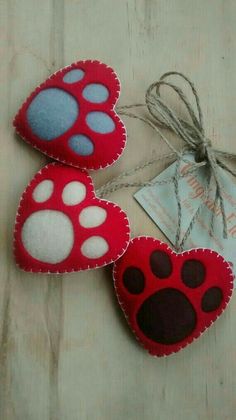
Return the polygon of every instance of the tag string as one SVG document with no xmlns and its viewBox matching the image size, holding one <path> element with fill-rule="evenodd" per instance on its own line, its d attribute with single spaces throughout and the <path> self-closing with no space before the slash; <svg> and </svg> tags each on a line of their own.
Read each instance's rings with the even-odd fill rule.
<svg viewBox="0 0 236 420">
<path fill-rule="evenodd" d="M 139 120 L 150 126 L 168 146 L 170 153 L 154 158 L 142 163 L 131 169 L 124 172 L 100 187 L 97 193 L 101 197 L 120 189 L 134 187 L 150 187 L 157 185 L 173 184 L 175 197 L 177 204 L 177 225 L 175 241 L 175 247 L 177 251 L 182 251 L 187 240 L 199 216 L 204 204 L 209 197 L 211 181 L 215 183 L 215 193 L 214 202 L 210 226 L 210 232 L 212 235 L 216 207 L 219 202 L 219 207 L 222 220 L 222 228 L 223 237 L 227 239 L 227 222 L 223 196 L 223 187 L 219 169 L 222 168 L 233 176 L 236 176 L 236 171 L 234 171 L 222 160 L 228 158 L 236 158 L 236 155 L 213 148 L 211 142 L 205 135 L 203 121 L 203 117 L 198 94 L 193 84 L 184 74 L 177 72 L 169 72 L 162 75 L 158 81 L 150 85 L 146 92 L 145 100 L 145 104 L 136 104 L 118 107 L 118 114 Z M 181 238 L 182 210 L 181 199 L 179 193 L 179 181 L 184 177 L 197 171 L 203 167 L 207 168 L 207 173 L 205 186 L 201 203 L 192 218 L 183 238 Z M 173 176 L 160 181 L 151 180 L 143 181 L 126 182 L 125 178 L 129 177 L 146 168 L 163 160 L 176 161 L 175 171 Z M 188 112 L 189 121 L 182 118 L 161 98 L 160 89 L 163 86 L 169 87 L 176 93 Z M 169 76 L 179 76 L 190 86 L 195 102 L 197 113 L 194 109 L 181 89 L 175 84 L 171 83 L 166 80 Z M 183 142 L 183 146 L 181 150 L 177 150 L 168 138 L 163 134 L 163 129 L 168 129 L 179 137 Z M 132 111 L 139 108 L 145 108 L 148 112 L 148 116 L 143 117 Z M 195 159 L 193 162 L 184 156 L 188 153 L 192 153 Z M 187 169 L 181 171 L 181 163 L 187 163 Z"/>
</svg>

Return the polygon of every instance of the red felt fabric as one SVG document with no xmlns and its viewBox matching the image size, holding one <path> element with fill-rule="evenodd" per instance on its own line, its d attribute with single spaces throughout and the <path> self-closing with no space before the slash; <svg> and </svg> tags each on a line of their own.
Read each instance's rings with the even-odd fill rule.
<svg viewBox="0 0 236 420">
<path fill-rule="evenodd" d="M 58 71 L 50 77 L 32 92 L 20 109 L 13 122 L 17 132 L 24 140 L 45 154 L 59 161 L 72 166 L 88 169 L 97 169 L 104 168 L 114 163 L 120 156 L 126 144 L 126 131 L 122 122 L 116 113 L 114 107 L 118 99 L 120 91 L 120 84 L 116 74 L 113 69 L 106 65 L 97 61 L 86 60 L 75 63 Z M 34 98 L 41 90 L 52 87 L 60 88 L 72 95 L 78 100 L 80 113 L 77 120 L 71 128 L 66 133 L 51 141 L 45 141 L 41 139 L 33 133 L 27 121 L 26 112 L 30 104 Z M 115 129 L 112 133 L 102 134 L 96 133 L 89 128 L 85 120 L 87 113 L 93 111 L 100 111 L 105 112 L 111 117 L 115 124 Z M 90 83 L 99 83 L 105 85 L 109 91 L 109 96 L 105 103 L 95 104 L 90 102 L 83 98 L 82 94 L 83 88 Z M 87 135 L 92 141 L 95 149 L 92 155 L 88 156 L 80 156 L 71 149 L 68 144 L 70 137 L 79 134 Z M 63 78 L 66 73 L 75 69 L 80 69 L 84 71 L 85 75 L 82 80 L 71 84 L 63 82 Z"/>
<path fill-rule="evenodd" d="M 113 262 L 123 254 L 128 246 L 130 233 L 129 224 L 126 214 L 122 211 L 120 207 L 111 202 L 97 198 L 94 191 L 92 180 L 86 171 L 73 168 L 57 163 L 52 163 L 40 170 L 31 181 L 22 195 L 17 213 L 15 226 L 14 241 L 14 251 L 16 262 L 22 270 L 34 272 L 63 273 L 95 268 L 104 266 Z M 22 227 L 27 218 L 34 212 L 45 209 L 57 210 L 66 214 L 71 220 L 74 230 L 74 244 L 70 254 L 64 261 L 54 264 L 41 262 L 32 257 L 26 250 L 22 242 Z M 98 227 L 90 228 L 85 228 L 80 225 L 78 220 L 80 212 L 86 207 L 95 205 L 104 208 L 107 212 L 107 217 L 104 223 Z M 90 237 L 98 235 L 102 237 L 109 243 L 109 250 L 104 256 L 94 259 L 87 258 L 81 253 L 80 249 L 83 242 Z M 62 200 L 62 192 L 64 187 L 71 181 L 78 181 L 82 183 L 86 186 L 86 197 L 80 204 L 74 205 L 65 205 Z M 52 180 L 54 183 L 54 190 L 52 196 L 46 201 L 38 204 L 34 199 L 32 195 L 35 187 L 44 180 Z"/>
<path fill-rule="evenodd" d="M 223 311 L 229 302 L 233 288 L 233 274 L 230 265 L 217 253 L 209 249 L 195 249 L 177 254 L 165 244 L 152 237 L 143 237 L 135 238 L 131 241 L 125 254 L 114 265 L 114 283 L 118 299 L 130 326 L 137 338 L 141 343 L 152 355 L 159 356 L 169 355 L 180 350 L 197 338 L 212 324 Z M 147 299 L 158 291 L 167 288 L 171 288 L 176 289 L 184 294 L 194 307 L 196 314 L 196 324 L 194 329 L 191 334 L 181 341 L 173 344 L 163 344 L 150 340 L 141 330 L 137 322 L 137 315 L 141 306 Z M 193 288 L 187 287 L 181 279 L 181 269 L 185 261 L 193 259 L 199 261 L 204 265 L 206 271 L 205 280 L 199 287 Z M 154 250 L 161 250 L 168 254 L 172 262 L 172 272 L 169 277 L 160 279 L 153 273 L 150 266 L 150 256 Z M 143 272 L 145 279 L 145 286 L 143 292 L 135 295 L 130 293 L 124 285 L 123 278 L 123 274 L 128 267 L 137 267 Z M 205 292 L 212 287 L 217 287 L 222 291 L 223 297 L 220 305 L 217 309 L 210 312 L 204 312 L 202 309 L 202 298 Z"/>
</svg>

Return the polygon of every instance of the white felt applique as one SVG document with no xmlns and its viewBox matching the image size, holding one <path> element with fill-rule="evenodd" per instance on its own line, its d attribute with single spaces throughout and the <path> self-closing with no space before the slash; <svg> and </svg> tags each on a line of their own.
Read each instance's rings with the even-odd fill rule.
<svg viewBox="0 0 236 420">
<path fill-rule="evenodd" d="M 115 204 L 95 197 L 92 181 L 88 174 L 84 171 L 60 164 L 50 164 L 37 173 L 23 194 L 16 219 L 15 238 L 15 254 L 16 260 L 20 267 L 27 271 L 58 273 L 69 272 L 104 266 L 114 261 L 124 253 L 129 241 L 129 225 L 125 213 Z"/>
<path fill-rule="evenodd" d="M 41 210 L 31 214 L 26 220 L 22 228 L 22 241 L 25 248 L 30 255 L 42 262 L 51 263 L 58 263 L 64 260 L 70 254 L 74 241 L 74 232 L 72 224 L 68 216 L 59 211 L 51 210 Z"/>
</svg>

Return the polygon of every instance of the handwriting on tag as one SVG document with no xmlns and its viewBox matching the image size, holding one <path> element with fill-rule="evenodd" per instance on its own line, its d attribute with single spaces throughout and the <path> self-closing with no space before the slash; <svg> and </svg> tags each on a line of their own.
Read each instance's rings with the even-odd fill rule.
<svg viewBox="0 0 236 420">
<path fill-rule="evenodd" d="M 183 248 L 188 249 L 199 247 L 210 248 L 221 254 L 227 261 L 232 263 L 236 276 L 236 180 L 224 170 L 219 167 L 219 174 L 223 189 L 223 194 L 227 223 L 228 239 L 223 239 L 223 229 L 221 212 L 219 203 L 214 207 L 215 192 L 216 188 L 213 180 L 210 185 L 210 190 L 208 198 L 204 200 L 204 190 L 206 185 L 207 173 L 207 168 L 203 167 L 196 171 L 183 177 L 179 181 L 179 192 L 182 208 L 181 237 L 182 239 L 192 219 L 200 204 L 204 201 L 201 212 Z M 149 187 L 144 187 L 134 194 L 135 198 L 158 227 L 169 240 L 174 245 L 177 226 L 177 203 L 175 195 L 173 182 L 162 185 L 156 185 Z M 176 163 L 173 163 L 153 180 L 156 181 L 161 181 L 174 176 Z M 210 228 L 213 210 L 215 214 L 213 224 L 214 228 L 211 235 Z M 188 163 L 183 162 L 180 167 L 181 172 L 185 171 L 188 167 Z M 193 161 L 192 155 L 187 155 L 186 159 Z"/>
</svg>

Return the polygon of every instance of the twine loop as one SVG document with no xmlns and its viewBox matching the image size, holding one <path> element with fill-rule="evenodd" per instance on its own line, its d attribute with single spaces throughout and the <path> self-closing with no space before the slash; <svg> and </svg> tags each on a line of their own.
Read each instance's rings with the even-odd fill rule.
<svg viewBox="0 0 236 420">
<path fill-rule="evenodd" d="M 209 160 L 209 149 L 212 149 L 212 144 L 210 139 L 205 136 L 205 132 L 203 124 L 203 115 L 201 110 L 199 98 L 193 83 L 185 76 L 180 73 L 174 72 L 169 72 L 162 76 L 159 81 L 151 84 L 147 90 L 145 98 L 147 109 L 157 125 L 162 128 L 171 130 L 173 132 L 184 141 L 188 149 L 194 152 L 196 162 L 200 162 L 205 160 Z M 185 106 L 188 112 L 190 118 L 190 122 L 178 116 L 162 99 L 160 93 L 160 86 L 167 86 L 177 93 L 181 101 Z M 195 112 L 192 106 L 183 92 L 179 87 L 164 80 L 171 75 L 177 75 L 182 77 L 190 86 L 196 102 L 197 114 Z M 211 151 L 210 156 L 213 155 Z"/>
<path fill-rule="evenodd" d="M 196 162 L 200 162 L 208 159 L 208 151 L 211 147 L 212 149 L 212 144 L 211 140 L 207 138 L 203 138 L 202 141 L 201 143 L 200 141 L 198 148 L 196 149 L 195 158 Z"/>
<path fill-rule="evenodd" d="M 177 251 L 183 250 L 184 245 L 192 230 L 205 202 L 208 198 L 210 191 L 210 185 L 213 180 L 215 187 L 215 195 L 210 227 L 210 234 L 212 234 L 216 207 L 219 201 L 219 206 L 222 220 L 223 232 L 223 237 L 227 239 L 227 223 L 223 195 L 223 188 L 221 178 L 220 167 L 235 177 L 236 173 L 224 161 L 225 158 L 235 158 L 236 155 L 221 151 L 213 148 L 211 141 L 205 134 L 202 111 L 198 94 L 193 84 L 184 74 L 177 72 L 169 72 L 162 75 L 160 79 L 150 85 L 146 92 L 145 99 L 145 104 L 136 104 L 119 107 L 118 110 L 119 114 L 140 120 L 152 127 L 171 150 L 171 153 L 157 158 L 153 158 L 146 162 L 140 164 L 134 168 L 123 173 L 100 188 L 99 192 L 101 196 L 122 188 L 159 185 L 163 185 L 169 183 L 173 184 L 176 198 L 178 213 L 178 220 L 176 234 L 175 247 Z M 179 180 L 184 177 L 198 170 L 203 167 L 207 167 L 207 173 L 202 201 L 196 211 L 182 239 L 181 236 L 182 212 L 181 199 L 179 193 Z M 145 181 L 121 182 L 122 179 L 135 174 L 139 171 L 163 159 L 171 159 L 176 162 L 176 166 L 174 176 L 161 181 Z M 176 113 L 162 98 L 160 92 L 160 88 L 166 86 L 176 93 L 188 114 L 188 119 L 186 119 Z M 187 83 L 191 90 L 195 101 L 196 112 L 187 97 L 179 86 L 166 80 L 169 76 L 176 76 L 181 77 L 183 81 Z M 166 129 L 172 132 L 183 141 L 183 146 L 180 150 L 176 149 L 172 143 L 166 136 L 164 132 Z M 143 116 L 129 111 L 140 107 L 145 107 L 148 112 L 148 117 Z M 180 171 L 180 166 L 182 162 L 188 163 L 188 169 L 183 172 Z M 186 157 L 188 153 L 193 154 L 195 160 L 191 160 Z"/>
</svg>

